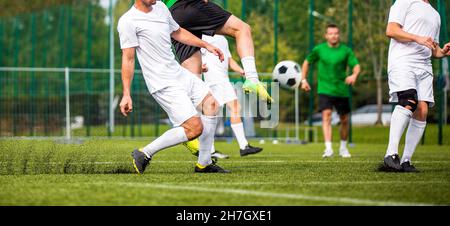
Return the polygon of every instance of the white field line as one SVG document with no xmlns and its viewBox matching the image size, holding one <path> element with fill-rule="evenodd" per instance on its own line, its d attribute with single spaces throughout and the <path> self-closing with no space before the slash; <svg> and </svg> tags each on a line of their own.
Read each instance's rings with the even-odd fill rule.
<svg viewBox="0 0 450 226">
<path fill-rule="evenodd" d="M 374 200 L 343 197 L 321 196 L 309 195 L 303 194 L 281 193 L 267 192 L 250 190 L 240 189 L 213 188 L 209 188 L 196 186 L 174 185 L 170 184 L 160 184 L 138 183 L 128 183 L 125 182 L 121 183 L 92 183 L 92 185 L 100 185 L 104 186 L 107 185 L 109 186 L 113 184 L 121 186 L 133 187 L 134 188 L 138 187 L 145 188 L 164 189 L 171 190 L 190 191 L 195 192 L 218 193 L 222 194 L 243 195 L 262 197 L 277 198 L 289 199 L 304 200 L 324 202 L 340 203 L 345 204 L 358 205 L 381 206 L 431 206 L 436 204 L 424 203 L 401 202 L 387 201 L 380 201 Z"/>
<path fill-rule="evenodd" d="M 220 186 L 233 185 L 241 186 L 252 185 L 275 185 L 279 186 L 284 185 L 293 185 L 297 186 L 310 185 L 324 185 L 331 186 L 336 185 L 334 186 L 351 185 L 370 185 L 368 184 L 375 185 L 388 184 L 390 185 L 399 183 L 398 181 L 337 181 L 331 182 L 319 181 L 297 182 L 289 182 L 275 181 L 273 182 L 201 182 L 202 185 L 216 185 Z M 402 184 L 450 184 L 450 182 L 442 181 L 405 181 L 400 183 Z M 184 183 L 185 185 L 189 185 L 198 186 L 200 183 Z"/>
<path fill-rule="evenodd" d="M 82 162 L 76 161 L 78 162 L 71 162 L 68 164 L 73 165 L 87 165 L 91 164 L 98 165 L 108 165 L 127 164 L 131 164 L 131 161 L 127 161 L 103 162 L 97 162 L 99 161 L 93 162 Z M 242 160 L 238 161 L 233 161 L 229 163 L 244 163 L 248 164 L 253 163 L 287 163 L 287 161 L 245 161 Z M 195 160 L 189 161 L 186 160 L 182 161 L 178 161 L 174 160 L 170 161 L 166 161 L 162 160 L 163 161 L 152 161 L 152 164 L 159 163 L 195 163 Z M 66 162 L 50 162 L 47 164 L 55 164 L 55 165 L 59 164 L 63 164 Z M 26 162 L 30 164 L 36 163 L 37 162 L 31 161 Z M 0 164 L 6 164 L 9 162 L 0 162 Z"/>
<path fill-rule="evenodd" d="M 248 160 L 250 161 L 244 160 L 223 160 L 229 163 L 242 163 L 246 164 L 261 163 L 261 164 L 268 163 L 276 163 L 280 164 L 293 163 L 326 163 L 324 164 L 333 163 L 359 163 L 357 164 L 368 163 L 370 164 L 375 163 L 381 163 L 381 161 L 359 160 L 352 161 L 352 160 L 339 161 L 319 160 L 301 160 L 297 161 L 279 160 Z M 76 161 L 69 164 L 74 165 L 94 164 L 99 165 L 112 165 L 117 164 L 130 163 L 130 161 L 118 161 L 112 162 L 108 161 L 102 162 L 103 161 L 89 162 L 82 162 Z M 195 159 L 191 160 L 156 160 L 152 161 L 153 165 L 155 163 L 191 163 L 195 162 Z M 425 164 L 430 164 L 443 163 L 450 164 L 450 161 L 414 161 L 414 163 Z M 65 162 L 50 162 L 50 164 L 61 164 Z M 8 162 L 2 161 L 0 164 L 5 164 Z M 36 163 L 33 161 L 28 161 L 28 163 Z"/>
</svg>

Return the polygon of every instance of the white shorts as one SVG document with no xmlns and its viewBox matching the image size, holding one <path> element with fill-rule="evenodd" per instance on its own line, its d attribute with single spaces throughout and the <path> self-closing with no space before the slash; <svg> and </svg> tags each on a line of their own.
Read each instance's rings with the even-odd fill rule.
<svg viewBox="0 0 450 226">
<path fill-rule="evenodd" d="M 397 93 L 403 91 L 414 89 L 418 92 L 418 100 L 421 101 L 428 102 L 431 108 L 433 107 L 435 102 L 434 100 L 433 87 L 433 75 L 425 70 L 417 69 L 412 70 L 398 71 L 389 72 L 390 102 L 394 103 L 398 103 L 398 98 Z"/>
<path fill-rule="evenodd" d="M 226 103 L 236 100 L 237 100 L 236 90 L 235 89 L 230 82 L 225 82 L 221 83 L 210 85 L 210 88 L 212 92 L 212 94 L 222 108 Z"/>
<path fill-rule="evenodd" d="M 207 95 L 210 93 L 210 90 L 204 82 L 195 75 L 184 69 L 183 70 L 183 74 L 178 81 L 179 82 L 177 86 L 169 86 L 152 94 L 157 103 L 161 106 L 168 115 L 169 118 L 174 127 L 180 126 L 190 118 L 200 115 L 198 108 Z"/>
</svg>

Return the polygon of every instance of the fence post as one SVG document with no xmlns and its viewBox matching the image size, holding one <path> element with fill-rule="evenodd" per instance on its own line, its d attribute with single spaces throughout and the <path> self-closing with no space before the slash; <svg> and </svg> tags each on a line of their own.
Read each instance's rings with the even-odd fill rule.
<svg viewBox="0 0 450 226">
<path fill-rule="evenodd" d="M 35 118 L 36 110 L 36 100 L 35 102 L 36 94 L 36 84 L 35 72 L 31 71 L 31 82 L 30 86 L 31 100 L 31 108 L 30 110 L 31 122 L 29 126 L 29 135 L 31 136 L 35 136 L 34 128 L 35 126 L 35 122 L 36 116 Z M 30 66 L 33 67 L 35 66 L 35 61 L 36 35 L 36 14 L 32 12 L 31 19 L 31 51 L 30 55 L 31 61 Z"/>
<path fill-rule="evenodd" d="M 309 105 L 308 122 L 310 130 L 309 131 L 309 142 L 313 142 L 313 135 L 312 128 L 313 124 L 312 119 L 313 111 L 314 97 L 313 74 L 313 68 L 315 68 L 311 65 L 309 72 L 308 79 L 309 84 L 311 84 L 311 89 L 309 93 Z M 314 47 L 314 14 L 313 16 L 314 8 L 314 0 L 310 0 L 309 9 L 309 52 L 311 53 Z"/>
<path fill-rule="evenodd" d="M 17 136 L 17 129 L 18 121 L 17 110 L 19 110 L 19 88 L 18 73 L 13 71 L 12 76 L 13 74 L 14 88 L 14 101 L 15 99 L 13 106 L 13 136 Z M 14 19 L 14 31 L 13 50 L 14 54 L 13 59 L 13 63 L 14 67 L 18 67 L 19 61 L 19 47 L 18 42 L 20 35 L 20 27 L 21 25 L 20 18 L 16 17 Z"/>
<path fill-rule="evenodd" d="M 90 1 L 88 7 L 87 28 L 87 32 L 86 37 L 87 35 L 86 56 L 86 67 L 91 69 L 91 65 L 92 39 L 92 4 Z M 91 109 L 92 87 L 92 73 L 88 71 L 87 78 L 87 97 L 86 118 L 85 122 L 86 126 L 86 136 L 91 136 L 91 126 L 90 128 L 91 121 Z"/>
<path fill-rule="evenodd" d="M 109 51 L 110 75 L 110 79 L 109 84 L 110 82 L 109 99 L 109 127 L 108 134 L 111 138 L 113 131 L 114 133 L 114 108 L 113 104 L 114 98 L 114 88 L 115 86 L 114 75 L 114 24 L 113 9 L 114 9 L 112 0 L 109 0 Z"/>
<path fill-rule="evenodd" d="M 70 140 L 71 138 L 70 112 L 70 95 L 69 76 L 69 69 L 67 66 L 65 69 L 65 98 L 66 122 L 66 140 Z"/>
<path fill-rule="evenodd" d="M 438 143 L 439 145 L 443 145 L 443 129 L 444 117 L 447 117 L 446 115 L 444 116 L 444 94 L 445 90 L 444 83 L 444 71 L 445 65 L 444 59 L 440 59 L 439 75 L 438 82 L 438 102 L 439 114 L 438 119 L 439 117 L 438 134 Z M 441 21 L 440 42 L 441 46 L 445 45 L 448 41 L 448 36 L 446 16 L 445 1 L 446 0 L 438 0 L 438 10 L 441 17 Z M 447 63 L 448 65 L 448 61 L 447 59 Z"/>
<path fill-rule="evenodd" d="M 353 1 L 349 0 L 348 5 L 348 28 L 349 30 L 348 35 L 348 44 L 351 49 L 353 49 Z M 353 126 L 352 122 L 353 100 L 353 87 L 349 86 L 349 102 L 350 107 L 349 122 L 349 145 L 351 146 L 355 145 L 353 143 L 353 130 L 352 126 Z"/>
</svg>

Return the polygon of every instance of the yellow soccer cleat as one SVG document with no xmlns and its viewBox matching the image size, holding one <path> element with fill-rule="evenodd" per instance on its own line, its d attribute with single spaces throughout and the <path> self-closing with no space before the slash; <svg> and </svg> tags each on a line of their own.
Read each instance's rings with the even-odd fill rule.
<svg viewBox="0 0 450 226">
<path fill-rule="evenodd" d="M 274 101 L 267 91 L 266 88 L 263 83 L 262 83 L 258 81 L 258 83 L 251 82 L 250 80 L 246 80 L 243 86 L 243 89 L 246 94 L 253 93 L 251 92 L 256 92 L 259 97 L 263 100 L 268 102 L 269 103 L 273 103 Z"/>
<path fill-rule="evenodd" d="M 193 155 L 198 157 L 199 153 L 199 151 L 200 143 L 198 137 L 197 139 L 183 143 L 183 147 L 184 145 L 191 153 Z"/>
</svg>

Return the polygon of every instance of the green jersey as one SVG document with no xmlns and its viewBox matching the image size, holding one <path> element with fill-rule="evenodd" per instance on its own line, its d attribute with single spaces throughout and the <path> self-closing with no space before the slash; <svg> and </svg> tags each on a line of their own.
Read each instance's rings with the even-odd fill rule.
<svg viewBox="0 0 450 226">
<path fill-rule="evenodd" d="M 310 64 L 318 62 L 318 93 L 338 97 L 350 97 L 348 86 L 345 82 L 347 75 L 347 65 L 353 69 L 359 63 L 352 50 L 345 45 L 341 44 L 337 47 L 330 47 L 326 42 L 315 47 L 311 53 L 306 58 Z"/>
<path fill-rule="evenodd" d="M 176 0 L 162 0 L 163 3 L 169 8 L 170 8 L 178 1 Z"/>
</svg>

